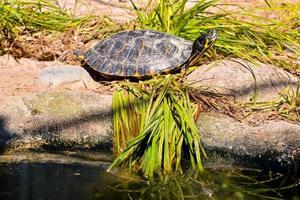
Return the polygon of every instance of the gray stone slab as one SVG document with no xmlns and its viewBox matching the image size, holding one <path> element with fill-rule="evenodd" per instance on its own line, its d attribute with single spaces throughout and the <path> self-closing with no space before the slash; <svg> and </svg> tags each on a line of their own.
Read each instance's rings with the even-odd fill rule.
<svg viewBox="0 0 300 200">
<path fill-rule="evenodd" d="M 111 96 L 97 94 L 90 92 L 81 92 L 67 91 L 65 92 L 49 92 L 11 97 L 7 98 L 0 106 L 0 143 L 3 148 L 16 149 L 24 149 L 48 147 L 55 148 L 73 148 L 77 149 L 84 148 L 100 148 L 104 150 L 111 151 L 112 130 L 112 100 Z"/>
<path fill-rule="evenodd" d="M 98 83 L 93 80 L 87 71 L 83 68 L 79 66 L 71 65 L 67 65 L 60 63 L 54 63 L 49 66 L 43 69 L 38 75 L 37 80 L 42 84 L 53 87 L 62 87 L 75 89 L 78 88 L 82 88 L 95 89 L 100 86 L 99 85 Z"/>
<path fill-rule="evenodd" d="M 224 60 L 210 63 L 210 64 L 201 66 L 188 76 L 188 80 L 196 87 L 200 86 L 205 88 L 206 87 L 213 89 L 218 92 L 224 94 L 231 96 L 236 100 L 240 102 L 252 102 L 256 97 L 256 101 L 268 101 L 278 99 L 280 95 L 279 94 L 290 85 L 295 87 L 299 82 L 298 78 L 287 72 L 282 69 L 259 63 L 255 65 L 247 61 L 239 59 L 233 59 L 229 60 Z"/>
<path fill-rule="evenodd" d="M 89 91 L 64 90 L 55 92 L 41 92 L 17 96 L 4 97 L 0 105 L 0 148 L 11 151 L 25 149 L 53 148 L 74 149 L 100 149 L 111 152 L 113 132 L 112 121 L 112 96 L 99 94 Z M 208 151 L 209 155 L 213 154 L 224 155 L 239 161 L 259 163 L 287 168 L 299 168 L 300 154 L 300 125 L 280 120 L 267 120 L 251 125 L 244 122 L 237 121 L 228 116 L 214 113 L 202 113 L 198 123 L 203 143 Z M 205 86 L 212 87 L 217 85 L 220 92 L 235 96 L 238 101 L 249 101 L 253 95 L 254 81 L 253 74 L 255 74 L 259 100 L 265 100 L 277 98 L 279 90 L 284 89 L 288 84 L 297 85 L 297 78 L 282 70 L 266 66 L 254 66 L 244 61 L 238 60 L 236 61 L 224 61 L 201 67 L 189 75 L 189 80 L 199 86 Z M 68 70 L 64 71 L 64 66 L 60 66 L 57 73 L 53 77 L 64 74 L 68 75 Z M 75 66 L 76 70 L 80 68 Z M 64 76 L 60 77 L 65 80 Z"/>
<path fill-rule="evenodd" d="M 300 125 L 280 120 L 271 120 L 252 126 L 244 122 L 239 122 L 228 116 L 217 113 L 202 113 L 198 121 L 198 127 L 204 144 L 207 150 L 212 153 L 215 152 L 240 161 L 259 164 L 263 165 L 263 167 L 270 165 L 269 167 L 286 168 L 295 168 L 300 169 Z"/>
</svg>

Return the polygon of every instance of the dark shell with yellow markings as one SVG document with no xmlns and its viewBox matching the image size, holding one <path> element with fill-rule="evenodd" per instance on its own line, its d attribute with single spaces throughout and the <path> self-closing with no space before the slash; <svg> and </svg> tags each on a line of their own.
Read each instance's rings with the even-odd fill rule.
<svg viewBox="0 0 300 200">
<path fill-rule="evenodd" d="M 150 76 L 162 73 L 167 73 L 179 67 L 188 60 L 192 51 L 192 42 L 175 36 L 160 32 L 148 30 L 137 30 L 133 31 L 128 31 L 119 33 L 107 39 L 101 41 L 90 50 L 85 53 L 84 56 L 87 63 L 90 67 L 104 75 L 108 76 L 131 77 L 137 77 Z"/>
</svg>

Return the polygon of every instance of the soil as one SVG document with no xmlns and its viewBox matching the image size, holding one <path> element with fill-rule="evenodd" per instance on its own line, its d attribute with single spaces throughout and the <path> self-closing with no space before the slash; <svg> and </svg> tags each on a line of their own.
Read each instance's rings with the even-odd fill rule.
<svg viewBox="0 0 300 200">
<path fill-rule="evenodd" d="M 51 88 L 37 84 L 35 78 L 42 68 L 47 66 L 48 62 L 41 62 L 25 58 L 20 58 L 22 59 L 17 60 L 11 56 L 5 55 L 0 57 L 0 103 L 1 99 L 7 96 L 13 96 L 33 92 L 49 90 Z"/>
</svg>

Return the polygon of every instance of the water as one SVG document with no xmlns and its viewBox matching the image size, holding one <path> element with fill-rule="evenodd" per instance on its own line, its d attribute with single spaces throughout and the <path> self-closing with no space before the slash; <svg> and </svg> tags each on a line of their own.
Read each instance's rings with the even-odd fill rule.
<svg viewBox="0 0 300 200">
<path fill-rule="evenodd" d="M 292 177 L 284 176 L 276 173 L 264 172 L 259 170 L 238 168 L 210 169 L 209 173 L 196 177 L 192 174 L 187 173 L 184 177 L 176 176 L 171 176 L 168 181 L 158 181 L 154 184 L 138 176 L 130 175 L 124 172 L 107 173 L 106 170 L 109 165 L 109 156 L 96 154 L 76 154 L 72 153 L 54 154 L 45 154 L 36 153 L 16 155 L 0 156 L 0 200 L 81 200 L 104 199 L 203 199 L 256 199 L 254 200 L 271 198 L 280 199 L 300 199 L 300 188 L 294 185 L 298 180 Z M 275 190 L 273 188 L 287 187 L 287 189 Z"/>
</svg>

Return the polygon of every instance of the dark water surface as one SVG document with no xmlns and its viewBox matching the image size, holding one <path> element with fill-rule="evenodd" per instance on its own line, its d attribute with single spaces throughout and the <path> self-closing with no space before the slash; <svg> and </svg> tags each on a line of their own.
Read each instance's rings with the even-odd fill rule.
<svg viewBox="0 0 300 200">
<path fill-rule="evenodd" d="M 274 173 L 256 170 L 242 169 L 211 169 L 209 173 L 196 177 L 190 174 L 186 174 L 185 177 L 170 177 L 168 181 L 158 181 L 154 184 L 139 177 L 127 174 L 123 172 L 111 174 L 106 172 L 109 162 L 102 162 L 92 157 L 85 158 L 80 155 L 64 155 L 54 156 L 50 154 L 34 154 L 34 156 L 15 155 L 7 157 L 0 155 L 0 199 L 7 200 L 72 200 L 113 199 L 221 199 L 287 199 L 300 200 L 300 189 L 296 184 L 300 182 L 295 178 Z M 107 160 L 106 156 L 100 159 Z"/>
</svg>

